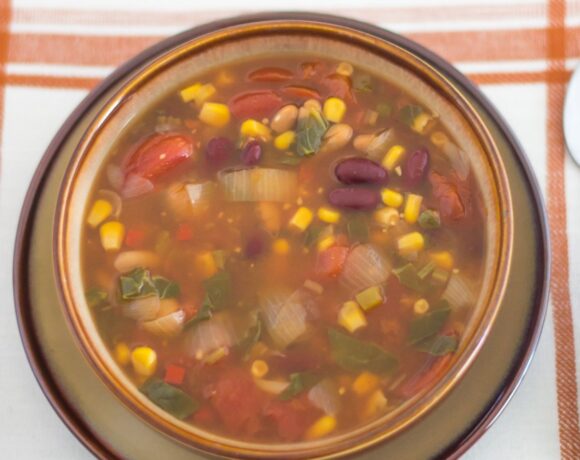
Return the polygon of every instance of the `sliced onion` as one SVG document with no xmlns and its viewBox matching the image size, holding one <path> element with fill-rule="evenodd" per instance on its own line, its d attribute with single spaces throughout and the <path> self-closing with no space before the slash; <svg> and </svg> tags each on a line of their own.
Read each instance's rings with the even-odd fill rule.
<svg viewBox="0 0 580 460">
<path fill-rule="evenodd" d="M 460 149 L 454 142 L 448 141 L 442 147 L 444 154 L 448 157 L 451 164 L 453 168 L 457 173 L 458 177 L 462 180 L 464 180 L 468 177 L 470 169 L 470 165 L 465 152 Z"/>
<path fill-rule="evenodd" d="M 308 398 L 313 405 L 329 415 L 334 416 L 340 411 L 341 404 L 340 397 L 336 383 L 330 379 L 324 379 L 309 390 L 308 394 Z"/>
<path fill-rule="evenodd" d="M 159 337 L 168 338 L 175 337 L 181 333 L 185 319 L 185 313 L 182 309 L 151 321 L 145 321 L 140 325 L 148 332 Z"/>
<path fill-rule="evenodd" d="M 446 288 L 442 296 L 443 299 L 448 301 L 450 306 L 453 308 L 470 307 L 474 305 L 476 298 L 472 288 L 466 278 L 460 274 L 452 274 L 449 280 Z"/>
<path fill-rule="evenodd" d="M 307 313 L 300 298 L 300 294 L 294 294 L 290 295 L 286 292 L 282 291 L 275 291 L 267 294 L 260 299 L 260 305 L 263 313 L 262 318 L 270 336 L 278 348 L 284 349 L 306 332 L 306 317 Z"/>
<path fill-rule="evenodd" d="M 124 175 L 121 168 L 117 165 L 111 164 L 107 166 L 107 172 L 106 170 L 108 180 L 110 184 L 115 190 L 119 190 L 122 188 L 124 180 Z"/>
<path fill-rule="evenodd" d="M 224 191 L 226 199 L 232 201 L 262 201 L 289 202 L 295 199 L 297 191 L 297 176 L 296 172 L 288 170 L 264 168 L 255 168 L 251 169 L 246 169 L 225 171 L 218 173 L 218 179 Z"/>
<path fill-rule="evenodd" d="M 139 196 L 147 193 L 153 190 L 154 186 L 151 181 L 140 176 L 132 173 L 127 176 L 122 188 L 121 193 L 124 198 L 131 198 Z"/>
<path fill-rule="evenodd" d="M 189 197 L 184 184 L 180 182 L 170 184 L 164 191 L 165 198 L 165 202 L 167 206 L 178 219 L 183 220 L 190 218 L 192 213 L 192 208 Z"/>
<path fill-rule="evenodd" d="M 160 300 L 158 296 L 154 295 L 143 298 L 134 300 L 127 303 L 122 306 L 123 315 L 129 318 L 139 321 L 149 321 L 153 320 L 157 317 L 160 307 Z"/>
<path fill-rule="evenodd" d="M 193 356 L 200 360 L 212 352 L 220 348 L 228 348 L 237 342 L 234 331 L 229 319 L 225 316 L 215 316 L 209 320 L 200 322 L 192 331 L 187 340 L 187 347 L 191 356 Z"/>
<path fill-rule="evenodd" d="M 254 379 L 255 385 L 263 391 L 274 395 L 278 395 L 282 393 L 289 386 L 289 382 L 269 380 L 259 379 Z"/>
<path fill-rule="evenodd" d="M 376 134 L 370 142 L 365 151 L 371 158 L 378 159 L 382 159 L 386 152 L 388 148 L 394 141 L 394 137 L 395 133 L 393 129 L 385 129 L 380 132 Z"/>
<path fill-rule="evenodd" d="M 186 190 L 190 201 L 193 206 L 202 203 L 209 201 L 214 197 L 217 190 L 216 183 L 209 181 L 201 183 L 191 184 L 184 185 Z"/>
<path fill-rule="evenodd" d="M 115 269 L 120 273 L 127 273 L 138 267 L 153 268 L 157 267 L 160 261 L 158 255 L 151 251 L 141 251 L 138 250 L 134 251 L 125 251 L 118 254 L 113 263 Z"/>
<path fill-rule="evenodd" d="M 120 196 L 116 193 L 110 190 L 102 189 L 97 192 L 97 196 L 109 202 L 112 206 L 112 213 L 111 213 L 114 218 L 118 218 L 120 216 L 122 209 L 122 201 Z"/>
<path fill-rule="evenodd" d="M 353 248 L 348 255 L 342 272 L 340 276 L 340 281 L 342 285 L 353 292 L 359 292 L 369 287 L 382 284 L 387 280 L 391 272 L 391 265 L 387 258 L 383 256 L 379 249 L 370 244 L 361 244 Z"/>
</svg>

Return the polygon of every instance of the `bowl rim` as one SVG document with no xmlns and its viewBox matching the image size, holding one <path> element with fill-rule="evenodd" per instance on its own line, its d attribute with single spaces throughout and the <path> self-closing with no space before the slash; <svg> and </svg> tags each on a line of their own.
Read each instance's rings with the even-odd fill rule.
<svg viewBox="0 0 580 460">
<path fill-rule="evenodd" d="M 184 42 L 159 56 L 135 73 L 110 97 L 92 120 L 74 151 L 66 171 L 57 202 L 57 215 L 54 234 L 55 270 L 59 297 L 64 308 L 66 318 L 83 353 L 99 376 L 123 402 L 146 421 L 165 433 L 191 446 L 213 454 L 240 456 L 246 458 L 334 458 L 355 453 L 383 441 L 416 423 L 450 393 L 463 377 L 476 358 L 490 332 L 501 304 L 511 263 L 513 230 L 511 197 L 505 169 L 498 147 L 485 124 L 473 106 L 446 76 L 413 53 L 386 40 L 370 37 L 363 32 L 318 21 L 291 20 L 281 21 L 273 20 L 222 28 L 198 38 Z M 176 424 L 151 403 L 143 403 L 135 385 L 124 385 L 115 374 L 119 371 L 107 364 L 79 315 L 70 276 L 68 245 L 70 204 L 82 164 L 92 153 L 92 148 L 101 131 L 115 116 L 117 109 L 150 80 L 189 56 L 216 45 L 264 34 L 297 34 L 321 36 L 353 43 L 369 51 L 388 57 L 439 90 L 458 111 L 473 131 L 482 148 L 494 185 L 496 221 L 500 230 L 497 236 L 500 241 L 494 253 L 494 271 L 477 324 L 466 341 L 462 352 L 452 358 L 450 366 L 445 375 L 431 388 L 413 397 L 403 407 L 410 413 L 397 422 L 386 425 L 381 418 L 364 426 L 321 441 L 299 443 L 289 452 L 289 444 L 267 444 L 241 441 L 206 431 L 201 435 Z"/>
<path fill-rule="evenodd" d="M 385 40 L 390 40 L 418 54 L 451 76 L 490 116 L 505 139 L 524 173 L 524 179 L 533 193 L 532 200 L 540 225 L 539 234 L 543 249 L 542 254 L 543 269 L 538 273 L 543 274 L 541 288 L 534 304 L 533 329 L 527 335 L 518 355 L 518 364 L 506 379 L 508 385 L 482 417 L 479 424 L 472 430 L 468 430 L 460 443 L 452 443 L 457 454 L 462 453 L 479 438 L 495 419 L 505 406 L 523 378 L 536 347 L 546 311 L 547 285 L 549 274 L 549 243 L 546 218 L 538 184 L 520 145 L 503 119 L 477 88 L 449 64 L 421 46 L 399 35 L 369 24 L 335 16 L 307 13 L 266 13 L 225 19 L 199 26 L 163 41 L 140 54 L 122 66 L 90 93 L 66 121 L 49 146 L 34 176 L 26 197 L 19 223 L 14 258 L 15 265 L 14 274 L 16 310 L 21 335 L 29 361 L 45 394 L 63 420 L 81 441 L 95 453 L 103 453 L 89 431 L 80 429 L 78 425 L 79 421 L 72 416 L 42 360 L 29 325 L 30 320 L 22 306 L 27 303 L 25 262 L 28 251 L 27 243 L 28 231 L 37 198 L 35 193 L 41 189 L 43 175 L 50 169 L 51 163 L 67 135 L 72 131 L 80 115 L 119 79 L 153 56 L 188 39 L 224 26 L 276 19 L 316 20 L 361 30 Z"/>
</svg>

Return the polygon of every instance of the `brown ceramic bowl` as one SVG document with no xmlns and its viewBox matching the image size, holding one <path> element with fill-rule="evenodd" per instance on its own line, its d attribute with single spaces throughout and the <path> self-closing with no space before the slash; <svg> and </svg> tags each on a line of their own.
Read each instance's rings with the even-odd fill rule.
<svg viewBox="0 0 580 460">
<path fill-rule="evenodd" d="M 464 89 L 447 78 L 444 72 L 428 63 L 413 51 L 388 40 L 348 27 L 305 17 L 295 19 L 275 19 L 244 23 L 217 29 L 190 40 L 184 40 L 165 53 L 157 55 L 141 68 L 109 99 L 95 116 L 75 150 L 66 172 L 58 200 L 54 244 L 57 284 L 67 319 L 80 348 L 98 375 L 121 400 L 145 420 L 163 432 L 196 449 L 228 457 L 259 458 L 331 458 L 353 453 L 385 441 L 421 420 L 432 409 L 453 390 L 476 358 L 492 327 L 502 299 L 511 262 L 513 233 L 512 204 L 505 168 L 497 145 L 477 110 L 464 95 Z M 97 174 L 122 133 L 158 100 L 183 85 L 197 74 L 214 67 L 251 56 L 284 55 L 306 53 L 350 61 L 411 93 L 423 104 L 439 115 L 441 121 L 456 137 L 455 141 L 463 153 L 463 161 L 469 163 L 481 191 L 486 224 L 485 274 L 481 291 L 458 350 L 448 371 L 432 388 L 428 388 L 383 417 L 351 431 L 315 441 L 286 444 L 265 444 L 245 442 L 216 435 L 176 419 L 159 408 L 143 396 L 114 361 L 98 333 L 84 295 L 80 259 L 83 218 L 88 197 Z"/>
</svg>

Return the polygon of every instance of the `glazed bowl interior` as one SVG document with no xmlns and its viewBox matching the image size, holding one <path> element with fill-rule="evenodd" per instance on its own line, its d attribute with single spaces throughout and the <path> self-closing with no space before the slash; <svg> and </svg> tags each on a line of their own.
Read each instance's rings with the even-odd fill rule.
<svg viewBox="0 0 580 460">
<path fill-rule="evenodd" d="M 215 32 L 183 44 L 158 58 L 142 69 L 109 101 L 95 119 L 76 150 L 61 191 L 55 241 L 57 254 L 57 275 L 67 318 L 82 350 L 99 375 L 121 399 L 149 422 L 172 436 L 197 448 L 222 455 L 273 458 L 304 458 L 351 453 L 392 436 L 419 419 L 451 390 L 472 363 L 491 327 L 502 297 L 511 255 L 511 203 L 503 167 L 495 145 L 485 126 L 460 92 L 438 71 L 407 50 L 363 33 L 333 25 L 300 21 L 276 22 L 245 25 Z M 248 58 L 273 55 L 319 55 L 332 59 L 349 61 L 409 93 L 438 117 L 459 147 L 463 160 L 469 164 L 479 188 L 484 213 L 486 246 L 482 287 L 459 347 L 447 374 L 436 384 L 382 417 L 356 429 L 320 440 L 285 444 L 263 444 L 239 441 L 214 434 L 178 420 L 159 408 L 142 395 L 113 359 L 100 336 L 85 298 L 81 266 L 81 250 L 85 209 L 94 183 L 106 160 L 123 134 L 158 102 L 171 92 L 192 82 L 196 76 L 217 67 Z"/>
</svg>

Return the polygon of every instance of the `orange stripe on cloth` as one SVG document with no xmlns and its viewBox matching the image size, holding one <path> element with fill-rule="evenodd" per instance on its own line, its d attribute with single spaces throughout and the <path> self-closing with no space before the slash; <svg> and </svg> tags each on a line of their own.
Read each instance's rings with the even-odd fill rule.
<svg viewBox="0 0 580 460">
<path fill-rule="evenodd" d="M 6 84 L 10 86 L 33 87 L 69 89 L 87 89 L 89 90 L 95 87 L 101 80 L 100 78 L 68 77 L 41 75 L 30 75 L 10 74 L 6 76 Z"/>
<path fill-rule="evenodd" d="M 562 111 L 565 88 L 565 82 L 550 82 L 548 86 L 548 102 L 547 139 L 548 152 L 547 173 L 548 211 L 550 223 L 550 234 L 552 242 L 552 270 L 551 287 L 556 346 L 556 374 L 561 457 L 565 459 L 580 459 L 580 438 L 577 385 L 576 380 L 576 364 L 569 280 L 569 261 L 567 229 L 567 214 L 565 190 L 565 150 L 562 132 Z M 563 0 L 549 0 L 549 27 L 547 31 L 547 47 L 550 71 L 560 72 L 564 69 L 566 53 L 565 5 Z"/>
<path fill-rule="evenodd" d="M 159 40 L 157 36 L 86 36 L 15 33 L 12 38 L 9 54 L 9 62 L 18 63 L 38 63 L 111 66 L 118 65 Z M 527 30 L 508 30 L 414 33 L 407 35 L 451 61 L 481 61 L 535 59 L 544 59 L 548 53 L 545 29 L 529 29 Z M 569 41 L 580 41 L 580 26 L 569 30 Z M 573 50 L 580 56 L 580 45 Z"/>
<path fill-rule="evenodd" d="M 5 91 L 6 85 L 6 63 L 8 59 L 9 42 L 10 42 L 9 24 L 11 19 L 11 9 L 10 0 L 0 0 L 0 174 L 2 169 L 2 135 L 4 128 Z"/>
</svg>

